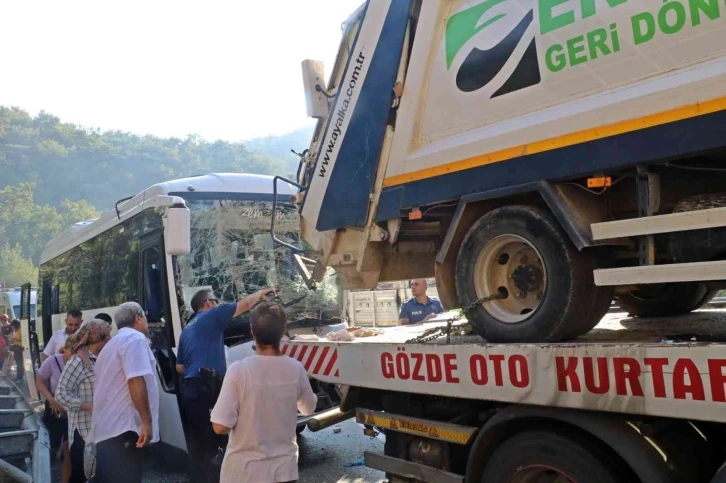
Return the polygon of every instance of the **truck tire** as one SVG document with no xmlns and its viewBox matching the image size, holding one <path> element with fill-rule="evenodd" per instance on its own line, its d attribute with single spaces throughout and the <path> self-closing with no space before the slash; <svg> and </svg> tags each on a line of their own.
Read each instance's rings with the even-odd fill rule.
<svg viewBox="0 0 726 483">
<path fill-rule="evenodd" d="M 516 435 L 504 441 L 490 457 L 484 469 L 480 483 L 492 483 L 497 482 L 520 483 L 539 481 L 559 481 L 571 483 L 631 483 L 632 481 L 619 474 L 618 467 L 612 459 L 594 443 L 573 433 L 549 431 L 528 431 Z"/>
<path fill-rule="evenodd" d="M 717 290 L 709 290 L 704 283 L 690 282 L 688 283 L 674 283 L 653 285 L 621 295 L 616 298 L 617 305 L 632 316 L 641 318 L 680 315 L 699 309 L 710 301 L 716 294 Z"/>
<path fill-rule="evenodd" d="M 611 289 L 594 286 L 593 271 L 596 267 L 596 258 L 589 253 L 577 251 L 552 214 L 542 209 L 528 206 L 508 206 L 491 211 L 476 222 L 466 235 L 458 254 L 456 270 L 456 282 L 459 301 L 464 308 L 484 296 L 499 293 L 502 298 L 480 304 L 466 314 L 474 330 L 486 340 L 494 342 L 553 342 L 575 337 L 588 331 L 597 324 L 611 302 Z"/>
<path fill-rule="evenodd" d="M 592 307 L 590 313 L 574 325 L 573 329 L 563 336 L 563 340 L 567 340 L 576 338 L 589 332 L 608 312 L 611 306 L 614 294 L 614 287 L 596 287 L 596 294 L 592 301 Z"/>
</svg>

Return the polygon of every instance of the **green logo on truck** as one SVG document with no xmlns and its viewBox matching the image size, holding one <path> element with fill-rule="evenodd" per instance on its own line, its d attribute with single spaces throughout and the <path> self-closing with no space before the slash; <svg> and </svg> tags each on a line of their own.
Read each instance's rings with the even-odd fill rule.
<svg viewBox="0 0 726 483">
<path fill-rule="evenodd" d="M 595 0 L 533 0 L 537 10 L 536 23 L 534 9 L 529 10 L 514 28 L 510 31 L 493 47 L 483 50 L 473 46 L 471 40 L 480 34 L 491 36 L 491 27 L 511 15 L 520 15 L 519 5 L 509 0 L 486 0 L 449 17 L 446 25 L 445 42 L 446 69 L 451 70 L 456 58 L 464 52 L 466 56 L 456 72 L 456 85 L 461 92 L 473 92 L 489 85 L 512 59 L 515 51 L 531 27 L 536 29 L 537 39 L 532 39 L 507 80 L 491 97 L 496 97 L 539 84 L 541 80 L 541 69 L 556 74 L 573 67 L 621 52 L 621 44 L 626 43 L 636 48 L 653 41 L 662 40 L 723 19 L 726 11 L 726 2 L 722 0 L 665 0 L 661 2 L 647 2 L 650 6 L 634 13 L 617 8 L 634 0 L 606 0 L 600 3 Z M 603 17 L 599 27 L 577 32 L 577 26 L 585 19 L 599 16 Z M 514 8 L 491 10 L 500 5 L 510 6 Z M 538 44 L 543 57 L 538 58 Z"/>
<path fill-rule="evenodd" d="M 473 92 L 486 86 L 494 80 L 513 55 L 533 21 L 533 10 L 530 10 L 522 19 L 497 45 L 485 50 L 471 47 L 456 74 L 456 85 L 462 92 Z M 446 28 L 446 55 L 447 69 L 450 69 L 456 56 L 473 37 L 507 16 L 505 12 L 479 22 L 490 9 L 508 0 L 488 0 L 455 14 L 448 20 Z M 538 84 L 541 80 L 536 44 L 533 38 L 521 57 L 511 75 L 491 97 L 497 97 Z"/>
<path fill-rule="evenodd" d="M 656 4 L 642 12 L 623 18 L 621 22 L 613 22 L 596 29 L 572 37 L 562 42 L 551 43 L 545 50 L 545 63 L 549 71 L 556 73 L 565 69 L 620 52 L 621 48 L 621 31 L 627 42 L 636 47 L 649 42 L 682 32 L 721 18 L 723 8 L 718 0 L 665 0 L 660 5 Z M 564 0 L 538 0 L 540 27 L 540 34 L 547 34 L 578 23 L 578 19 L 586 19 L 627 3 L 630 0 L 607 0 L 607 7 L 596 6 L 595 0 L 581 0 L 577 2 L 568 3 Z"/>
</svg>

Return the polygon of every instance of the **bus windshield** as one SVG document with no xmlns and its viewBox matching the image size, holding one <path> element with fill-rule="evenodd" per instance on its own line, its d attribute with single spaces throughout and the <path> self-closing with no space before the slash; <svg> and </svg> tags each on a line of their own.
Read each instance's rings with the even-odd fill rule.
<svg viewBox="0 0 726 483">
<path fill-rule="evenodd" d="M 342 301 L 334 272 L 329 272 L 316 291 L 309 291 L 294 266 L 292 252 L 288 248 L 273 245 L 269 230 L 272 213 L 272 201 L 263 201 L 239 199 L 187 200 L 191 215 L 191 251 L 189 255 L 179 257 L 174 271 L 177 285 L 188 309 L 191 298 L 198 289 L 209 288 L 224 302 L 231 302 L 257 290 L 269 286 L 275 287 L 281 300 L 286 303 L 306 294 L 304 299 L 286 309 L 291 320 L 306 317 L 324 319 L 339 315 Z M 278 203 L 276 217 L 276 231 L 278 235 L 294 243 L 299 243 L 299 228 L 298 213 L 294 206 Z"/>
</svg>

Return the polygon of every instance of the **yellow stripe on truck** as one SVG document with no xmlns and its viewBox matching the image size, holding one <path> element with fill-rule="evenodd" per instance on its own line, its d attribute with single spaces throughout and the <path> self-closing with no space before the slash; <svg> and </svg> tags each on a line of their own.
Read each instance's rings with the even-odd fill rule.
<svg viewBox="0 0 726 483">
<path fill-rule="evenodd" d="M 466 445 L 471 441 L 478 428 L 416 418 L 358 408 L 356 412 L 356 421 L 367 426 L 371 426 L 438 440 L 461 445 Z"/>
<path fill-rule="evenodd" d="M 664 112 L 572 133 L 544 140 L 526 144 L 441 165 L 383 179 L 383 187 L 390 187 L 443 175 L 519 157 L 544 152 L 627 133 L 691 118 L 716 112 L 726 110 L 726 97 L 697 104 L 685 106 Z"/>
</svg>

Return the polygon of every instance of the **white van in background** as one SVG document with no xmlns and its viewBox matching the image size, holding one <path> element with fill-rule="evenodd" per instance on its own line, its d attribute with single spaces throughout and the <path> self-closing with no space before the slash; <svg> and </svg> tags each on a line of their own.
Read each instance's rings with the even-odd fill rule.
<svg viewBox="0 0 726 483">
<path fill-rule="evenodd" d="M 21 287 L 17 287 L 0 292 L 0 313 L 5 313 L 10 320 L 16 319 L 20 319 L 21 291 Z M 31 303 L 30 310 L 32 319 L 36 319 L 37 303 L 37 289 L 31 289 Z"/>
</svg>

